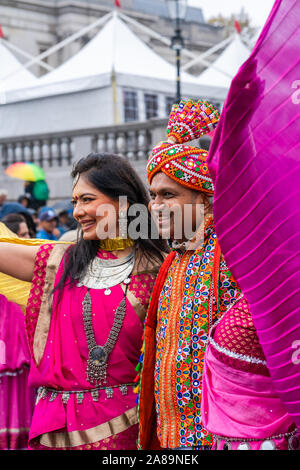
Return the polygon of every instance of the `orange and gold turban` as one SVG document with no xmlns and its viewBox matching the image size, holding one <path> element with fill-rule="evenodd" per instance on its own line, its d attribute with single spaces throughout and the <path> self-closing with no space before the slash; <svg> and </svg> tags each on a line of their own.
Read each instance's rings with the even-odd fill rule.
<svg viewBox="0 0 300 470">
<path fill-rule="evenodd" d="M 153 148 L 147 164 L 147 175 L 149 184 L 151 184 L 152 179 L 155 174 L 161 171 L 177 182 L 191 189 L 205 192 L 212 196 L 214 190 L 213 183 L 206 163 L 207 151 L 199 148 L 187 145 L 187 142 L 194 140 L 214 130 L 219 120 L 219 113 L 215 107 L 207 102 L 202 100 L 196 101 L 192 100 L 182 101 L 178 104 L 173 105 L 167 128 L 167 135 L 168 141 L 161 142 Z"/>
</svg>

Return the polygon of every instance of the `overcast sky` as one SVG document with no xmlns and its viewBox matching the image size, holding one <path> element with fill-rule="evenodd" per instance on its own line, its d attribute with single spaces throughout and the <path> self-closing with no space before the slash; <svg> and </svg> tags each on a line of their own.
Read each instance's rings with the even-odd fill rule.
<svg viewBox="0 0 300 470">
<path fill-rule="evenodd" d="M 213 16 L 217 16 L 219 12 L 225 16 L 231 16 L 231 14 L 240 13 L 242 6 L 249 15 L 252 20 L 253 26 L 257 26 L 262 27 L 264 24 L 271 10 L 275 0 L 187 0 L 191 6 L 201 7 L 203 11 L 206 20 Z"/>
</svg>

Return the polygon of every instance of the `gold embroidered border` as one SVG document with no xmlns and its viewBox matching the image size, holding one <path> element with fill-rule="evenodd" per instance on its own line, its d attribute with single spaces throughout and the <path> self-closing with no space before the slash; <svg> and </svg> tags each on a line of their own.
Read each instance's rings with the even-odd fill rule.
<svg viewBox="0 0 300 470">
<path fill-rule="evenodd" d="M 127 298 L 135 311 L 140 320 L 143 325 L 145 317 L 146 313 L 146 310 L 140 302 L 132 292 L 128 289 L 127 294 Z M 121 287 L 122 289 L 125 293 L 125 288 L 122 284 Z"/>
<path fill-rule="evenodd" d="M 138 424 L 137 407 L 134 407 L 121 415 L 105 423 L 89 429 L 80 431 L 60 432 L 55 431 L 43 434 L 40 437 L 40 442 L 43 446 L 55 448 L 68 447 L 73 447 L 93 443 L 107 438 L 113 435 L 115 435 L 124 431 L 133 425 Z"/>
<path fill-rule="evenodd" d="M 161 446 L 173 448 L 178 446 L 177 438 L 178 412 L 176 404 L 176 383 L 175 379 L 176 357 L 178 341 L 178 323 L 182 306 L 182 290 L 184 283 L 186 270 L 191 257 L 194 252 L 188 250 L 183 256 L 181 260 L 176 262 L 172 275 L 171 288 L 171 292 L 169 300 L 169 304 L 167 307 L 169 312 L 167 330 L 164 340 L 164 348 L 161 360 L 159 385 L 160 391 L 160 401 L 161 405 L 160 409 L 161 417 Z"/>
<path fill-rule="evenodd" d="M 43 356 L 48 336 L 51 318 L 52 308 L 52 300 L 50 303 L 49 299 L 54 286 L 54 282 L 57 270 L 64 254 L 69 245 L 63 244 L 58 244 L 53 247 L 47 263 L 45 282 L 43 291 L 42 300 L 37 323 L 34 338 L 33 351 L 36 364 L 39 364 Z"/>
</svg>

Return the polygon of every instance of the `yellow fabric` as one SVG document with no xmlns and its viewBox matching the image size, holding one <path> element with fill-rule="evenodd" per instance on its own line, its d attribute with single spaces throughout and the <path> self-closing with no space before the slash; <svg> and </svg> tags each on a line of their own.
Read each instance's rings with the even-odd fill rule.
<svg viewBox="0 0 300 470">
<path fill-rule="evenodd" d="M 25 311 L 26 306 L 30 290 L 31 283 L 19 280 L 7 275 L 0 273 L 0 294 L 4 295 L 9 301 L 16 303 L 20 305 L 23 311 Z"/>
<path fill-rule="evenodd" d="M 26 306 L 31 286 L 31 282 L 22 281 L 15 278 L 2 273 L 0 273 L 0 294 L 4 295 L 8 300 L 16 303 L 21 306 L 22 310 L 25 311 Z M 39 239 L 24 239 L 20 238 L 14 233 L 7 228 L 6 225 L 0 222 L 0 242 L 19 244 L 30 246 L 39 246 L 49 242 L 54 243 L 66 243 L 70 244 L 70 242 L 51 241 L 47 240 Z"/>
</svg>

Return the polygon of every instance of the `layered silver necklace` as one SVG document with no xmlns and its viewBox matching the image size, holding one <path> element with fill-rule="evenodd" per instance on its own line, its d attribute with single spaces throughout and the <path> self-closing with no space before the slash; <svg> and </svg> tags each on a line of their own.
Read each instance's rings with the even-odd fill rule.
<svg viewBox="0 0 300 470">
<path fill-rule="evenodd" d="M 94 289 L 105 289 L 105 295 L 110 295 L 111 292 L 110 287 L 112 287 L 126 281 L 133 269 L 135 261 L 135 249 L 127 257 L 115 259 L 105 259 L 96 257 L 89 265 L 85 274 L 79 278 L 78 287 L 85 286 Z"/>
<path fill-rule="evenodd" d="M 85 275 L 80 278 L 77 285 L 87 287 L 87 292 L 82 303 L 82 307 L 84 327 L 88 345 L 89 353 L 87 364 L 87 382 L 98 384 L 106 384 L 107 378 L 107 364 L 109 356 L 116 344 L 126 313 L 126 297 L 131 274 L 135 263 L 135 250 L 125 258 L 109 259 L 95 258 L 90 264 Z M 116 310 L 113 325 L 110 331 L 106 342 L 103 346 L 96 343 L 92 322 L 92 302 L 89 289 L 105 289 L 105 295 L 110 295 L 111 291 L 110 288 L 123 282 L 126 286 L 124 296 Z"/>
</svg>

